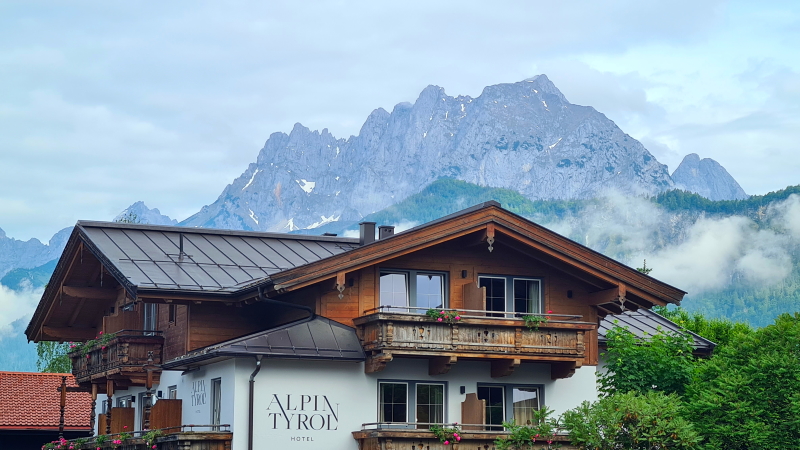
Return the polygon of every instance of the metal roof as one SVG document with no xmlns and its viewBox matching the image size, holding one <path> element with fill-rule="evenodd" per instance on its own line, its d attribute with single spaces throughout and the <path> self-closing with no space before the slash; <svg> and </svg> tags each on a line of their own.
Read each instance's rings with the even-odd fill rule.
<svg viewBox="0 0 800 450">
<path fill-rule="evenodd" d="M 716 345 L 715 343 L 683 328 L 677 324 L 658 314 L 650 310 L 641 308 L 636 311 L 626 311 L 621 314 L 610 316 L 606 316 L 600 323 L 598 331 L 598 339 L 601 345 L 604 345 L 606 341 L 606 332 L 615 326 L 627 327 L 632 333 L 641 338 L 654 335 L 660 331 L 665 332 L 688 332 L 693 337 L 695 350 L 701 352 L 711 352 Z"/>
<path fill-rule="evenodd" d="M 162 366 L 166 369 L 185 369 L 191 366 L 211 363 L 228 357 L 259 356 L 286 359 L 307 359 L 353 361 L 364 361 L 365 355 L 354 328 L 342 324 L 320 316 L 316 316 L 310 320 L 306 319 L 193 351 L 185 355 L 167 362 Z"/>
<path fill-rule="evenodd" d="M 300 235 L 162 226 L 80 221 L 78 226 L 86 238 L 121 274 L 129 284 L 139 289 L 164 289 L 223 293 L 237 291 L 256 281 L 264 280 L 272 274 L 333 256 L 359 247 L 357 239 L 336 237 Z"/>
</svg>

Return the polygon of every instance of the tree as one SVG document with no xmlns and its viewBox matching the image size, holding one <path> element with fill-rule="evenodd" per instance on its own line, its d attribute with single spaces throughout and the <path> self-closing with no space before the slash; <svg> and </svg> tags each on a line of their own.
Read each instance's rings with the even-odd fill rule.
<svg viewBox="0 0 800 450">
<path fill-rule="evenodd" d="M 695 425 L 708 449 L 731 449 L 754 450 L 784 448 L 796 448 L 800 439 L 800 314 L 784 314 L 778 317 L 773 324 L 750 333 L 735 335 L 729 345 L 718 348 L 711 360 L 699 366 L 694 381 L 689 385 L 686 395 L 686 415 Z"/>
<path fill-rule="evenodd" d="M 606 373 L 597 373 L 601 392 L 608 394 L 632 392 L 645 393 L 655 390 L 670 393 L 682 394 L 691 380 L 695 363 L 693 355 L 693 340 L 689 334 L 661 332 L 654 335 L 636 336 L 625 327 L 616 327 L 611 329 L 606 333 L 607 343 L 607 351 L 603 354 L 606 364 Z"/>
<path fill-rule="evenodd" d="M 578 408 L 565 412 L 562 418 L 562 425 L 568 431 L 572 444 L 583 450 L 642 450 L 673 449 L 678 450 L 694 448 L 700 439 L 690 422 L 681 417 L 682 407 L 679 396 L 651 391 L 643 394 L 632 392 L 609 395 L 593 403 L 585 402 Z"/>
<path fill-rule="evenodd" d="M 742 322 L 736 322 L 726 319 L 709 319 L 699 312 L 690 313 L 681 307 L 671 308 L 656 306 L 652 310 L 661 315 L 674 322 L 680 326 L 701 336 L 713 342 L 719 346 L 726 346 L 736 337 L 742 335 L 750 335 L 754 330 L 750 325 Z"/>
<path fill-rule="evenodd" d="M 42 341 L 37 344 L 37 368 L 40 372 L 61 373 L 70 373 L 72 369 L 72 364 L 70 358 L 66 355 L 69 351 L 69 344 L 49 341 Z"/>
<path fill-rule="evenodd" d="M 636 268 L 636 270 L 643 274 L 648 275 L 652 272 L 653 269 L 652 268 L 648 268 L 646 264 L 646 259 L 644 259 L 643 262 L 643 266 L 639 268 Z"/>
</svg>

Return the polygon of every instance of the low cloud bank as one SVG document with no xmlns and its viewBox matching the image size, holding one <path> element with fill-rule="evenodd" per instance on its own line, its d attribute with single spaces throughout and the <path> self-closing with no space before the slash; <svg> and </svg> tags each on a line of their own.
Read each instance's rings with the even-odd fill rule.
<svg viewBox="0 0 800 450">
<path fill-rule="evenodd" d="M 800 252 L 800 197 L 795 194 L 758 212 L 758 221 L 743 216 L 707 217 L 701 213 L 673 213 L 663 210 L 647 199 L 627 197 L 611 192 L 577 216 L 544 225 L 579 242 L 634 267 L 640 267 L 644 258 L 652 269 L 652 276 L 694 294 L 723 289 L 734 280 L 753 286 L 763 286 L 777 283 L 789 276 Z"/>
<path fill-rule="evenodd" d="M 13 321 L 28 317 L 32 314 L 41 297 L 43 289 L 16 291 L 12 290 L 3 285 L 0 285 L 0 341 L 6 338 L 14 337 L 18 332 L 12 325 Z"/>
</svg>

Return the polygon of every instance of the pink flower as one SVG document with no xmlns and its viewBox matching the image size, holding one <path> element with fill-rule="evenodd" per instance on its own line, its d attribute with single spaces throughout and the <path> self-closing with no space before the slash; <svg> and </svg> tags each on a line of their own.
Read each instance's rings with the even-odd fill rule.
<svg viewBox="0 0 800 450">
<path fill-rule="evenodd" d="M 155 449 L 157 448 L 157 445 L 154 445 L 150 448 Z"/>
<path fill-rule="evenodd" d="M 438 322 L 442 322 L 443 321 L 443 317 L 442 319 L 441 317 L 437 319 Z"/>
<path fill-rule="evenodd" d="M 449 440 L 445 440 L 443 444 L 445 445 L 449 445 L 450 444 Z"/>
<path fill-rule="evenodd" d="M 548 440 L 547 442 L 548 444 L 552 444 L 552 440 Z"/>
<path fill-rule="evenodd" d="M 87 354 L 86 357 L 88 360 L 90 357 L 90 355 Z"/>
<path fill-rule="evenodd" d="M 99 335 L 103 335 L 103 331 L 101 331 L 100 330 Z"/>
<path fill-rule="evenodd" d="M 461 317 L 459 316 L 455 316 L 455 318 L 453 319 L 457 320 L 461 320 Z"/>
<path fill-rule="evenodd" d="M 537 439 L 540 435 L 541 434 L 536 434 L 535 436 Z"/>
<path fill-rule="evenodd" d="M 551 310 L 548 310 L 547 313 L 550 314 L 554 311 Z"/>
<path fill-rule="evenodd" d="M 125 429 L 126 429 L 129 427 L 127 426 L 122 427 Z"/>
<path fill-rule="evenodd" d="M 458 425 L 458 422 L 454 422 L 453 425 Z"/>
<path fill-rule="evenodd" d="M 461 438 L 460 436 L 456 436 L 456 441 L 459 442 L 460 442 Z"/>
<path fill-rule="evenodd" d="M 441 314 L 446 314 L 446 312 L 445 311 L 441 311 Z"/>
</svg>

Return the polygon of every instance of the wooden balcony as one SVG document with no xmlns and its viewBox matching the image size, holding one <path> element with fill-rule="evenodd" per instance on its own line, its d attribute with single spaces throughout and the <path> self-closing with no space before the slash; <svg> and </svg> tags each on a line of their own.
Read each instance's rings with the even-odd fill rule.
<svg viewBox="0 0 800 450">
<path fill-rule="evenodd" d="M 230 425 L 184 425 L 167 429 L 159 430 L 162 435 L 154 439 L 154 444 L 160 450 L 231 450 L 233 434 L 230 430 Z M 107 450 L 121 448 L 125 450 L 152 450 L 153 445 L 148 445 L 144 439 L 145 431 L 136 431 L 126 435 L 116 434 L 102 437 L 102 443 L 97 437 L 69 440 L 67 445 L 75 450 L 94 450 L 98 449 Z M 126 438 L 118 445 L 112 442 L 113 440 Z"/>
<path fill-rule="evenodd" d="M 470 426 L 476 430 L 468 431 L 463 431 L 459 434 L 462 439 L 458 442 L 445 445 L 431 432 L 425 429 L 418 429 L 411 423 L 408 428 L 398 428 L 398 424 L 387 424 L 383 427 L 378 424 L 365 424 L 364 430 L 352 432 L 354 439 L 358 441 L 360 450 L 413 450 L 424 449 L 429 450 L 494 449 L 496 440 L 509 434 L 501 431 L 489 431 L 477 430 L 484 426 Z M 556 435 L 553 440 L 553 444 L 564 450 L 573 450 L 577 448 L 572 446 L 567 435 Z"/>
<path fill-rule="evenodd" d="M 119 384 L 125 384 L 133 386 L 144 386 L 147 376 L 144 366 L 148 365 L 148 359 L 152 357 L 151 364 L 160 365 L 162 361 L 162 351 L 164 339 L 160 332 L 156 331 L 130 330 L 121 330 L 106 341 L 100 340 L 90 341 L 89 346 L 84 349 L 79 348 L 69 354 L 73 367 L 72 371 L 78 383 L 103 383 L 108 379 L 113 379 Z M 153 383 L 158 383 L 161 370 L 153 370 Z"/>
<path fill-rule="evenodd" d="M 579 316 L 549 314 L 550 319 L 530 330 L 522 319 L 514 313 L 501 313 L 482 311 L 460 311 L 463 315 L 459 322 L 452 324 L 434 321 L 426 315 L 403 312 L 384 311 L 380 308 L 354 320 L 360 340 L 368 357 L 365 369 L 368 373 L 380 371 L 395 357 L 429 358 L 429 371 L 432 376 L 447 373 L 451 365 L 459 359 L 492 361 L 492 377 L 508 376 L 522 362 L 550 363 L 553 379 L 571 376 L 575 369 L 581 366 L 586 351 L 584 341 L 585 333 L 596 328 L 596 324 L 581 321 Z M 501 317 L 489 317 L 496 313 Z"/>
</svg>

